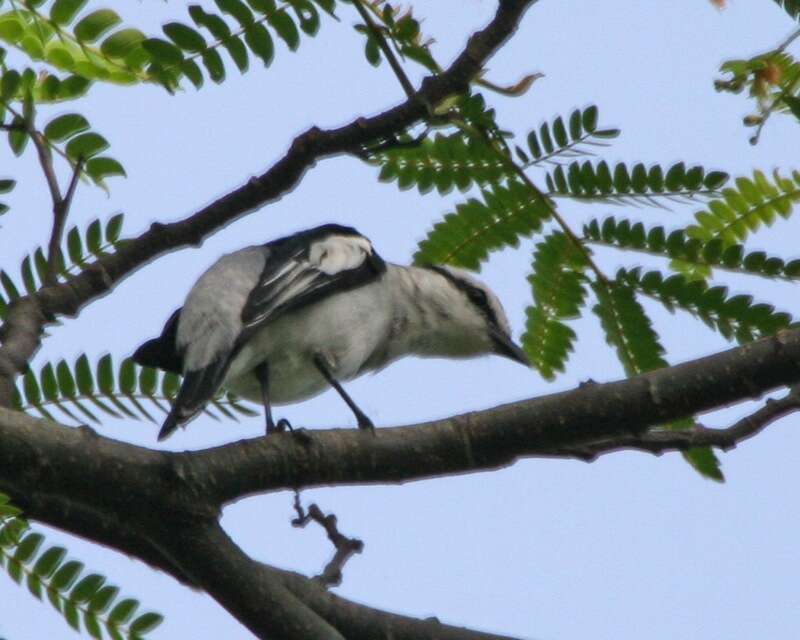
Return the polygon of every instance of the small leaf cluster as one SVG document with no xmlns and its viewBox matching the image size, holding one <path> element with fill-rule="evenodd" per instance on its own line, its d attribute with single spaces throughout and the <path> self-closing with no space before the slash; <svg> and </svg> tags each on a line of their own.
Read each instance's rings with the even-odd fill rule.
<svg viewBox="0 0 800 640">
<path fill-rule="evenodd" d="M 57 276 L 62 280 L 85 268 L 94 260 L 101 258 L 119 247 L 123 241 L 120 238 L 124 218 L 123 214 L 116 214 L 103 223 L 98 219 L 93 220 L 84 231 L 73 225 L 67 232 L 64 245 L 57 257 Z M 28 294 L 33 294 L 41 288 L 48 272 L 48 259 L 43 249 L 39 247 L 23 258 L 20 268 L 20 280 L 22 287 L 18 286 L 5 270 L 0 270 L 0 285 L 5 293 L 5 298 L 0 292 L 0 320 L 5 317 L 8 304 L 22 295 L 21 290 Z"/>
<path fill-rule="evenodd" d="M 550 122 L 543 122 L 538 129 L 531 130 L 527 136 L 528 152 L 519 146 L 514 147 L 518 157 L 525 166 L 532 166 L 547 162 L 556 163 L 558 159 L 588 154 L 587 146 L 606 146 L 601 141 L 618 137 L 620 133 L 619 129 L 610 128 L 598 129 L 599 112 L 595 104 L 583 109 L 574 109 L 566 121 L 561 116 L 557 116 Z"/>
<path fill-rule="evenodd" d="M 776 169 L 771 180 L 759 171 L 754 172 L 752 180 L 742 176 L 735 180 L 735 188 L 722 189 L 722 197 L 710 201 L 705 209 L 695 215 L 695 224 L 688 227 L 686 231 L 688 236 L 707 242 L 718 238 L 726 245 L 732 245 L 744 241 L 750 233 L 757 230 L 763 225 L 770 226 L 778 217 L 787 218 L 791 215 L 794 204 L 800 202 L 800 172 L 794 171 L 791 178 L 783 177 Z"/>
<path fill-rule="evenodd" d="M 518 180 L 512 180 L 505 186 L 498 185 L 481 191 L 482 200 L 472 198 L 456 206 L 456 212 L 446 215 L 428 234 L 427 238 L 420 243 L 414 257 L 415 264 L 450 264 L 472 270 L 478 269 L 481 262 L 487 259 L 490 252 L 509 246 L 518 246 L 520 238 L 527 237 L 540 230 L 550 215 L 550 205 L 543 199 L 534 197 L 528 186 Z"/>
<path fill-rule="evenodd" d="M 669 310 L 681 309 L 689 312 L 728 339 L 733 339 L 742 344 L 758 338 L 769 336 L 793 322 L 790 314 L 776 311 L 772 305 L 753 302 L 752 296 L 744 294 L 729 296 L 727 286 L 710 286 L 702 280 L 690 280 L 681 274 L 666 276 L 657 271 L 642 272 L 640 267 L 632 269 L 620 269 L 617 275 L 618 281 L 657 300 Z"/>
<path fill-rule="evenodd" d="M 605 161 L 594 163 L 586 161 L 582 163 L 572 162 L 566 168 L 560 165 L 544 177 L 550 194 L 554 197 L 567 197 L 580 200 L 624 203 L 628 202 L 655 203 L 655 197 L 677 200 L 713 195 L 728 179 L 728 175 L 720 171 L 707 172 L 702 166 L 695 166 L 688 169 L 682 161 L 666 169 L 656 163 L 648 168 L 642 163 L 636 163 L 630 168 L 622 162 L 616 164 L 613 171 Z"/>
<path fill-rule="evenodd" d="M 401 58 L 409 59 L 421 65 L 428 71 L 432 73 L 437 73 L 441 70 L 429 51 L 431 41 L 422 35 L 419 21 L 413 16 L 413 8 L 409 6 L 405 10 L 386 1 L 378 3 L 368 2 L 362 2 L 362 6 L 370 12 L 374 17 L 373 21 L 385 40 L 393 46 Z M 366 37 L 364 52 L 367 61 L 374 66 L 379 66 L 382 58 L 379 45 L 371 29 L 365 24 L 356 24 L 355 29 Z"/>
<path fill-rule="evenodd" d="M 552 380 L 557 372 L 565 370 L 566 361 L 573 349 L 576 333 L 563 321 L 579 316 L 587 294 L 586 285 L 587 279 L 584 274 L 587 264 L 585 256 L 563 232 L 553 232 L 537 245 L 534 254 L 532 274 L 528 278 L 532 291 L 534 304 L 526 310 L 527 319 L 525 332 L 522 337 L 522 345 L 530 359 L 531 363 L 545 379 Z"/>
<path fill-rule="evenodd" d="M 168 413 L 170 403 L 176 397 L 181 381 L 180 376 L 137 365 L 129 358 L 123 359 L 117 368 L 110 353 L 102 356 L 93 368 L 86 354 L 81 354 L 71 366 L 64 360 L 43 365 L 37 374 L 28 368 L 17 388 L 11 404 L 15 409 L 27 411 L 34 410 L 43 417 L 55 420 L 51 411 L 55 410 L 77 423 L 87 420 L 93 423 L 100 423 L 97 412 L 113 417 L 156 422 L 151 412 Z M 207 415 L 218 420 L 219 414 L 236 421 L 238 415 L 256 415 L 253 411 L 240 403 L 235 395 L 220 391 L 203 411 Z"/>
<path fill-rule="evenodd" d="M 113 9 L 103 8 L 90 11 L 79 17 L 86 4 L 85 0 L 56 0 L 52 2 L 27 0 L 21 2 L 11 1 L 12 10 L 0 15 L 0 40 L 18 48 L 34 62 L 44 62 L 58 70 L 89 82 L 97 80 L 119 84 L 132 84 L 148 78 L 144 68 L 149 61 L 146 56 L 137 53 L 144 35 L 136 29 L 123 28 L 110 33 L 122 24 L 121 18 Z"/>
<path fill-rule="evenodd" d="M 666 366 L 668 362 L 663 358 L 665 351 L 652 326 L 652 322 L 636 297 L 634 289 L 628 282 L 619 277 L 615 280 L 609 281 L 596 280 L 592 286 L 598 300 L 593 309 L 605 332 L 607 342 L 616 350 L 619 359 L 627 374 L 631 376 Z"/>
<path fill-rule="evenodd" d="M 82 627 L 91 637 L 100 640 L 107 637 L 113 640 L 140 640 L 160 625 L 163 619 L 159 613 L 151 612 L 135 615 L 140 605 L 138 600 L 131 598 L 119 599 L 119 588 L 109 583 L 106 577 L 97 573 L 84 573 L 84 564 L 76 560 L 66 560 L 67 550 L 60 546 L 45 546 L 43 534 L 31 530 L 19 509 L 10 503 L 8 496 L 0 492 L 0 563 L 15 583 L 25 583 L 29 592 L 40 601 L 45 597 L 73 629 L 80 631 Z"/>
<path fill-rule="evenodd" d="M 396 181 L 399 189 L 407 189 L 415 186 L 422 195 L 435 188 L 442 195 L 456 187 L 463 192 L 474 186 L 500 182 L 508 173 L 508 169 L 484 141 L 468 138 L 459 132 L 444 136 L 440 134 L 426 138 L 418 144 L 387 150 L 373 156 L 370 161 L 381 167 L 379 178 L 383 182 Z"/>
<path fill-rule="evenodd" d="M 0 194 L 6 194 L 13 190 L 16 185 L 16 181 L 12 179 L 6 178 L 0 178 Z M 0 217 L 4 214 L 9 210 L 9 206 L 1 202 L 0 203 Z"/>
<path fill-rule="evenodd" d="M 744 92 L 755 101 L 755 110 L 743 118 L 744 126 L 756 128 L 750 139 L 751 144 L 757 144 L 760 133 L 768 118 L 774 113 L 789 113 L 800 119 L 800 63 L 789 53 L 781 47 L 772 51 L 749 58 L 728 60 L 721 65 L 720 70 L 725 76 L 715 81 L 714 86 L 718 91 L 739 94 Z"/>
<path fill-rule="evenodd" d="M 0 117 L 4 118 L 6 110 L 12 117 L 8 127 L 8 142 L 13 153 L 17 156 L 23 155 L 31 136 L 38 136 L 49 154 L 53 150 L 65 158 L 74 170 L 79 170 L 97 185 L 104 186 L 104 180 L 108 177 L 117 175 L 125 177 L 125 171 L 120 162 L 111 157 L 99 155 L 109 147 L 109 143 L 102 135 L 90 130 L 89 122 L 82 115 L 75 113 L 64 114 L 51 119 L 45 126 L 42 132 L 36 130 L 36 119 L 35 98 L 32 92 L 34 74 L 30 68 L 21 74 L 12 69 L 6 69 L 0 78 Z M 23 106 L 22 113 L 11 107 L 12 101 L 20 99 Z"/>
<path fill-rule="evenodd" d="M 285 7 L 278 7 L 274 0 L 214 0 L 220 13 L 212 13 L 197 5 L 191 5 L 188 10 L 195 27 L 179 22 L 171 22 L 163 26 L 165 38 L 147 38 L 141 45 L 162 73 L 178 71 L 198 88 L 204 83 L 203 68 L 213 82 L 220 83 L 226 79 L 226 68 L 219 49 L 224 49 L 240 72 L 246 72 L 249 66 L 249 58 L 252 54 L 267 67 L 272 63 L 275 52 L 274 40 L 270 30 L 293 52 L 300 46 L 300 31 L 309 36 L 316 36 L 320 25 L 320 17 L 317 5 L 329 14 L 334 15 L 335 0 L 286 0 Z M 211 39 L 207 41 L 202 31 L 207 31 Z M 226 17 L 232 18 L 233 25 L 226 21 Z"/>
<path fill-rule="evenodd" d="M 270 29 L 293 51 L 299 46 L 301 31 L 311 36 L 317 33 L 320 23 L 319 7 L 332 15 L 336 0 L 286 0 L 281 7 L 273 0 L 214 0 L 219 12 L 210 12 L 197 5 L 189 6 L 189 15 L 195 26 L 176 21 L 163 25 L 163 37 L 149 37 L 138 29 L 124 26 L 119 15 L 112 8 L 102 8 L 84 12 L 85 0 L 61 0 L 36 2 L 27 0 L 20 9 L 13 1 L 14 10 L 0 16 L 0 39 L 21 49 L 34 61 L 44 61 L 56 69 L 70 73 L 90 81 L 102 81 L 125 85 L 143 82 L 158 82 L 171 91 L 179 86 L 183 77 L 199 88 L 204 82 L 203 69 L 214 82 L 222 82 L 226 76 L 225 64 L 219 51 L 224 48 L 241 72 L 248 68 L 250 54 L 254 55 L 267 65 L 273 60 L 275 47 Z M 211 37 L 207 41 L 204 31 Z"/>
<path fill-rule="evenodd" d="M 726 245 L 720 237 L 704 242 L 697 238 L 689 237 L 684 229 L 677 229 L 667 232 L 663 226 L 646 227 L 643 223 L 625 219 L 619 220 L 612 216 L 601 220 L 593 219 L 583 227 L 584 238 L 589 242 L 658 255 L 692 265 L 695 269 L 694 273 L 701 274 L 706 279 L 711 276 L 711 268 L 717 268 L 770 278 L 800 279 L 800 259 L 785 261 L 779 257 L 769 255 L 762 251 L 747 252 L 743 244 Z"/>
</svg>

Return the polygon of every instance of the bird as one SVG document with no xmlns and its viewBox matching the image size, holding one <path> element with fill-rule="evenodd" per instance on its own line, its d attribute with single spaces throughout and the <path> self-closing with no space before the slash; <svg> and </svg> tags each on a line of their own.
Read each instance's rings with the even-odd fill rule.
<svg viewBox="0 0 800 640">
<path fill-rule="evenodd" d="M 272 405 L 292 404 L 333 388 L 350 408 L 360 428 L 374 430 L 373 423 L 340 384 L 368 372 L 375 372 L 404 356 L 465 358 L 495 353 L 530 367 L 525 351 L 512 340 L 508 321 L 500 301 L 488 286 L 462 270 L 446 265 L 402 266 L 383 261 L 369 239 L 350 226 L 327 224 L 221 256 L 194 284 L 183 303 L 168 319 L 160 336 L 143 343 L 132 356 L 135 363 L 180 374 L 183 380 L 158 436 L 161 441 L 200 413 L 221 387 L 264 406 L 267 435 L 291 426 L 284 420 L 274 423 Z"/>
</svg>

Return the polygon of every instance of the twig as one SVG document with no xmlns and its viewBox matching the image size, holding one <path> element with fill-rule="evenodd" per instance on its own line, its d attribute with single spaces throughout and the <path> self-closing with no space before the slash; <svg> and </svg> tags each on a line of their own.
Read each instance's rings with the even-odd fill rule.
<svg viewBox="0 0 800 640">
<path fill-rule="evenodd" d="M 603 455 L 625 449 L 641 450 L 658 455 L 670 451 L 685 451 L 696 447 L 711 446 L 726 451 L 733 449 L 741 442 L 757 435 L 768 426 L 778 420 L 800 410 L 800 387 L 794 387 L 787 395 L 778 399 L 768 399 L 762 407 L 753 413 L 742 418 L 727 428 L 712 428 L 698 426 L 685 430 L 672 430 L 657 428 L 637 434 L 623 434 L 592 441 L 573 446 L 562 447 L 552 452 L 555 457 L 575 457 L 590 462 Z"/>
<path fill-rule="evenodd" d="M 45 281 L 47 285 L 57 284 L 58 267 L 61 262 L 61 240 L 69 211 L 84 163 L 84 159 L 80 156 L 75 165 L 72 176 L 65 195 L 53 203 L 53 224 L 50 239 L 48 245 L 48 263 Z"/>
<path fill-rule="evenodd" d="M 43 135 L 35 130 L 32 123 L 26 123 L 26 128 L 31 139 L 36 149 L 40 165 L 45 176 L 46 180 L 53 204 L 54 212 L 56 207 L 61 200 L 61 194 L 54 168 L 50 151 L 46 141 Z"/>
<path fill-rule="evenodd" d="M 774 53 L 781 53 L 787 49 L 800 35 L 800 29 L 795 29 L 775 50 L 774 48 Z"/>
<path fill-rule="evenodd" d="M 371 34 L 375 39 L 378 45 L 409 99 L 414 98 L 416 91 L 408 78 L 394 53 L 388 45 L 383 35 L 362 4 L 362 0 L 353 0 L 354 6 L 364 21 Z"/>
<path fill-rule="evenodd" d="M 333 557 L 324 568 L 321 574 L 314 578 L 326 587 L 337 586 L 342 583 L 342 569 L 352 555 L 363 552 L 364 543 L 358 539 L 346 537 L 338 531 L 336 515 L 332 514 L 326 516 L 316 504 L 312 502 L 306 514 L 301 504 L 299 491 L 295 489 L 293 505 L 298 517 L 291 521 L 292 526 L 300 528 L 305 527 L 311 519 L 321 525 L 326 532 L 329 540 L 333 543 L 336 550 Z"/>
</svg>

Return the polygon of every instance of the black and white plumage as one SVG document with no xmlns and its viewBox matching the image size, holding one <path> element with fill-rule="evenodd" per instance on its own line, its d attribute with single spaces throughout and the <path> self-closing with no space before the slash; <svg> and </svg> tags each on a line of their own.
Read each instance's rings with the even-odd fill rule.
<svg viewBox="0 0 800 640">
<path fill-rule="evenodd" d="M 183 374 L 182 385 L 159 435 L 160 440 L 198 414 L 221 386 L 249 399 L 264 402 L 269 432 L 273 427 L 270 404 L 292 404 L 334 386 L 354 412 L 361 427 L 373 426 L 338 383 L 377 370 L 405 355 L 463 357 L 494 353 L 528 364 L 523 351 L 511 340 L 507 320 L 498 299 L 486 286 L 461 271 L 446 267 L 407 267 L 385 263 L 373 249 L 369 240 L 350 227 L 329 224 L 223 256 L 203 274 L 189 292 L 183 307 L 171 315 L 160 337 L 146 342 L 133 355 L 137 363 Z"/>
</svg>

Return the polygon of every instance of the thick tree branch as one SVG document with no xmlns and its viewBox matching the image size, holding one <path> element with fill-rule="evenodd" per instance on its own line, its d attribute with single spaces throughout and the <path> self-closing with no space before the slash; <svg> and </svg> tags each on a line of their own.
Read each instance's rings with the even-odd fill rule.
<svg viewBox="0 0 800 640">
<path fill-rule="evenodd" d="M 205 451 L 177 453 L 155 451 L 104 438 L 87 428 L 67 428 L 0 408 L 0 490 L 20 500 L 30 518 L 55 525 L 138 557 L 190 584 L 204 588 L 259 636 L 327 638 L 349 637 L 462 638 L 492 637 L 377 611 L 332 596 L 311 580 L 251 561 L 220 531 L 217 520 L 222 504 L 258 492 L 314 485 L 388 483 L 496 468 L 526 456 L 577 456 L 603 448 L 683 449 L 703 445 L 731 446 L 799 406 L 795 394 L 767 404 L 763 409 L 725 430 L 700 429 L 684 432 L 645 431 L 647 427 L 739 401 L 800 381 L 800 329 L 792 329 L 758 342 L 623 381 L 582 386 L 577 389 L 419 425 L 379 429 L 374 437 L 356 429 L 313 431 L 309 442 L 284 434 L 238 442 Z M 276 606 L 259 606 L 267 600 Z"/>
<path fill-rule="evenodd" d="M 463 51 L 445 72 L 425 78 L 420 88 L 411 98 L 384 112 L 368 118 L 361 117 L 342 127 L 326 130 L 313 127 L 295 138 L 286 154 L 264 173 L 184 219 L 170 224 L 154 223 L 148 231 L 129 241 L 118 251 L 97 261 L 64 283 L 45 287 L 37 293 L 33 306 L 27 298 L 21 298 L 15 305 L 39 309 L 27 319 L 35 318 L 43 326 L 43 318 L 58 315 L 75 315 L 85 304 L 106 294 L 120 281 L 159 255 L 191 245 L 199 245 L 207 237 L 247 213 L 278 199 L 296 187 L 306 171 L 321 159 L 344 153 L 356 153 L 365 145 L 377 139 L 392 137 L 426 117 L 429 105 L 434 105 L 451 95 L 465 92 L 484 64 L 515 30 L 525 12 L 536 0 L 500 0 L 496 14 L 487 26 L 470 37 Z M 12 333 L 0 348 L 0 375 L 16 375 L 22 371 L 38 346 L 38 342 L 18 341 Z M 0 405 L 9 406 L 10 382 L 0 380 Z"/>
</svg>

